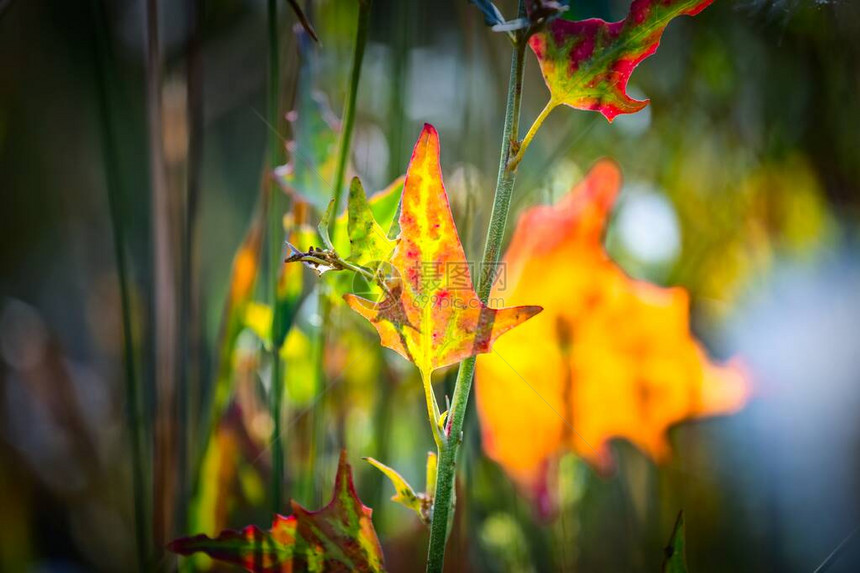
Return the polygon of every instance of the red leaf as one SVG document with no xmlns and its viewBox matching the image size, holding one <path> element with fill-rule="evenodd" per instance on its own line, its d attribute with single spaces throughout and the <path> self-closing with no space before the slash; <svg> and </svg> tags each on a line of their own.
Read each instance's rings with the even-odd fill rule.
<svg viewBox="0 0 860 573">
<path fill-rule="evenodd" d="M 610 122 L 619 114 L 637 112 L 648 104 L 648 100 L 640 101 L 630 98 L 626 92 L 628 80 L 637 65 L 656 52 L 664 30 L 671 20 L 680 15 L 697 15 L 714 0 L 634 0 L 626 19 L 610 24 L 600 19 L 590 19 L 574 22 L 557 18 L 548 23 L 545 29 L 530 38 L 529 44 L 537 57 L 554 105 L 564 104 L 574 108 L 601 112 Z"/>
</svg>

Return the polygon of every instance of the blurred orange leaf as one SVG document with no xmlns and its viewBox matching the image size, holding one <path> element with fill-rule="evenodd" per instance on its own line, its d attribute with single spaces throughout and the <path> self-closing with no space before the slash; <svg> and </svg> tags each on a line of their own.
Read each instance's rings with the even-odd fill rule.
<svg viewBox="0 0 860 573">
<path fill-rule="evenodd" d="M 494 340 L 503 333 L 538 313 L 541 308 L 533 306 L 498 309 L 491 309 L 483 305 L 473 289 L 470 269 L 454 223 L 442 178 L 439 159 L 440 151 L 438 134 L 432 126 L 426 124 L 414 149 L 407 172 L 402 199 L 399 239 L 391 260 L 393 276 L 388 285 L 390 292 L 380 302 L 372 302 L 350 294 L 345 297 L 350 307 L 369 320 L 378 331 L 383 345 L 394 350 L 417 365 L 425 379 L 434 369 L 457 363 L 470 356 L 489 351 Z"/>
<path fill-rule="evenodd" d="M 551 93 L 551 107 L 562 104 L 579 109 L 600 111 L 610 122 L 619 114 L 636 112 L 645 107 L 649 101 L 637 101 L 627 96 L 626 89 L 630 75 L 639 63 L 656 52 L 664 30 L 671 20 L 680 15 L 695 15 L 711 4 L 714 0 L 634 0 L 627 17 L 619 22 L 610 23 L 594 18 L 575 22 L 559 18 L 553 20 L 530 38 L 529 45 L 537 56 L 543 76 Z"/>
<path fill-rule="evenodd" d="M 332 500 L 320 511 L 310 512 L 292 500 L 293 515 L 286 517 L 277 514 L 270 530 L 264 531 L 252 525 L 240 531 L 228 530 L 222 532 L 215 538 L 202 535 L 178 539 L 170 543 L 168 547 L 171 551 L 184 555 L 202 552 L 216 560 L 241 566 L 252 572 L 319 571 L 383 571 L 383 554 L 371 520 L 372 511 L 361 503 L 354 489 L 351 468 L 346 459 L 346 452 L 341 452 Z"/>
<path fill-rule="evenodd" d="M 688 295 L 682 288 L 664 288 L 632 279 L 608 257 L 601 243 L 606 221 L 620 187 L 620 172 L 614 163 L 604 160 L 595 165 L 586 177 L 558 205 L 534 207 L 522 215 L 505 258 L 507 284 L 497 282 L 492 296 L 512 305 L 525 300 L 541 302 L 546 311 L 497 343 L 494 354 L 478 358 L 476 390 L 485 450 L 524 487 L 539 487 L 548 463 L 561 448 L 569 448 L 603 470 L 612 466 L 607 444 L 611 438 L 625 438 L 659 461 L 669 454 L 665 433 L 669 426 L 686 418 L 734 412 L 746 402 L 750 386 L 740 365 L 714 366 L 689 331 Z"/>
</svg>

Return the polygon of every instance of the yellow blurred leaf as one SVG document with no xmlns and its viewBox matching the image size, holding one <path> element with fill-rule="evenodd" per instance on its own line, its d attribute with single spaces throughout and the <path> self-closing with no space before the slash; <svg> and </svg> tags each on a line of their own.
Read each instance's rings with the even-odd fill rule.
<svg viewBox="0 0 860 573">
<path fill-rule="evenodd" d="M 602 243 L 605 223 L 620 188 L 620 172 L 614 163 L 602 160 L 557 206 L 538 206 L 522 214 L 505 258 L 506 281 L 497 281 L 491 298 L 498 303 L 539 302 L 545 311 L 498 341 L 494 353 L 477 359 L 476 394 L 485 450 L 523 487 L 540 487 L 549 461 L 567 447 L 604 471 L 612 466 L 607 443 L 613 438 L 626 438 L 659 462 L 669 454 L 665 433 L 669 426 L 687 418 L 734 412 L 747 401 L 750 382 L 738 362 L 723 366 L 713 365 L 689 330 L 688 294 L 681 288 L 664 288 L 631 279 L 607 256 Z"/>
</svg>

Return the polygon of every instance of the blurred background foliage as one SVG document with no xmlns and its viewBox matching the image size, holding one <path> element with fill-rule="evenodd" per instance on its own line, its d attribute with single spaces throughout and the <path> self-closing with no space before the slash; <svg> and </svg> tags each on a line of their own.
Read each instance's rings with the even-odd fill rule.
<svg viewBox="0 0 860 573">
<path fill-rule="evenodd" d="M 860 8 L 847 0 L 718 1 L 695 19 L 681 18 L 669 26 L 660 51 L 632 75 L 631 95 L 652 99 L 648 109 L 609 124 L 597 114 L 556 109 L 527 153 L 515 188 L 514 212 L 560 198 L 600 156 L 615 158 L 626 182 L 606 240 L 611 255 L 633 276 L 690 290 L 694 331 L 718 358 L 741 353 L 754 376 L 757 396 L 744 412 L 730 418 L 683 424 L 672 430 L 673 459 L 660 467 L 624 441 L 613 444 L 616 472 L 603 477 L 572 455 L 564 456 L 555 489 L 560 505 L 555 517 L 543 520 L 497 466 L 482 456 L 476 416 L 468 417 L 456 519 L 448 554 L 451 571 L 656 571 L 678 509 L 686 512 L 688 558 L 692 571 L 809 571 L 857 525 L 860 364 L 856 333 L 860 318 L 860 264 L 856 232 L 860 207 Z M 110 63 L 108 88 L 131 274 L 136 357 L 143 389 L 145 429 L 165 418 L 156 393 L 154 275 L 145 58 L 146 8 L 142 1 L 83 2 L 0 1 L 0 182 L 3 202 L 0 264 L 0 570 L 125 571 L 135 560 L 118 289 L 105 181 L 104 127 L 97 96 L 99 57 Z M 253 222 L 260 218 L 266 139 L 275 128 L 286 144 L 299 130 L 295 118 L 273 127 L 266 122 L 266 7 L 261 0 L 160 2 L 163 149 L 174 224 L 186 212 L 181 200 L 188 179 L 199 181 L 190 272 L 194 310 L 188 320 L 189 409 L 187 466 L 202 471 L 147 503 L 160 504 L 166 526 L 160 537 L 267 522 L 270 472 L 267 341 L 272 311 L 262 306 L 265 277 L 236 294 L 243 264 L 234 255 L 243 243 L 256 261 Z M 488 220 L 500 138 L 509 53 L 504 37 L 487 30 L 478 11 L 464 0 L 422 2 L 374 1 L 351 162 L 368 190 L 382 189 L 404 172 L 412 144 L 424 121 L 440 131 L 446 182 L 466 253 L 477 259 Z M 304 280 L 285 348 L 284 448 L 286 457 L 285 495 L 313 508 L 326 501 L 341 446 L 351 455 L 360 496 L 371 507 L 391 570 L 413 570 L 424 556 L 427 533 L 412 513 L 388 502 L 391 486 L 359 456 L 372 456 L 396 468 L 416 486 L 422 484 L 426 452 L 431 448 L 416 370 L 380 345 L 376 335 L 359 317 L 335 306 L 324 334 L 325 351 L 314 347 L 320 319 L 315 280 Z M 323 98 L 338 116 L 346 93 L 357 9 L 354 0 L 320 0 L 308 4 L 321 45 L 301 40 L 287 3 L 281 3 L 281 112 L 298 108 L 298 119 Z M 546 102 L 546 89 L 529 54 L 523 112 L 526 126 Z M 567 18 L 622 18 L 627 1 L 574 2 Z M 307 153 L 289 150 L 307 185 L 330 192 L 329 172 Z M 207 410 L 220 375 L 226 376 L 223 414 L 209 421 Z M 296 233 L 320 217 L 317 209 L 292 210 L 287 222 Z M 172 569 L 176 561 L 159 550 L 152 567 Z M 504 14 L 513 15 L 513 2 L 499 2 Z M 441 382 L 450 394 L 452 371 Z"/>
</svg>

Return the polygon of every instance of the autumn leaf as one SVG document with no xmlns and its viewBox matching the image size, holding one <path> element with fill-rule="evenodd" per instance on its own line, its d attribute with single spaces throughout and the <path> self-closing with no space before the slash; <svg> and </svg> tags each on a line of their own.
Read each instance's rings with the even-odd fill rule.
<svg viewBox="0 0 860 573">
<path fill-rule="evenodd" d="M 202 535 L 178 539 L 170 543 L 168 547 L 171 551 L 184 555 L 202 552 L 216 560 L 241 566 L 252 572 L 313 571 L 382 571 L 384 566 L 381 548 L 371 521 L 372 511 L 361 503 L 355 492 L 350 465 L 346 462 L 346 452 L 341 452 L 332 499 L 322 510 L 310 512 L 292 500 L 293 515 L 286 517 L 277 514 L 270 530 L 264 531 L 252 525 L 240 531 L 226 530 L 214 538 Z"/>
<path fill-rule="evenodd" d="M 395 294 L 379 302 L 373 302 L 350 295 L 345 296 L 349 306 L 369 320 L 379 332 L 383 345 L 394 350 L 417 365 L 426 376 L 435 369 L 457 363 L 472 355 L 489 351 L 493 341 L 499 336 L 539 312 L 541 308 L 534 306 L 498 309 L 491 309 L 482 304 L 473 289 L 470 269 L 454 223 L 441 175 L 438 134 L 432 126 L 426 125 L 415 147 L 407 173 L 402 200 L 399 241 L 390 261 L 399 275 Z"/>
<path fill-rule="evenodd" d="M 399 238 L 391 259 L 393 275 L 387 283 L 388 292 L 378 303 L 349 294 L 344 297 L 351 308 L 369 320 L 378 332 L 383 345 L 394 350 L 415 364 L 421 372 L 428 402 L 428 414 L 434 427 L 439 424 L 440 413 L 429 404 L 434 401 L 430 387 L 430 375 L 435 369 L 457 363 L 470 356 L 489 351 L 496 338 L 539 312 L 541 308 L 534 306 L 494 309 L 484 306 L 474 291 L 469 266 L 454 223 L 441 175 L 439 138 L 435 128 L 426 124 L 416 144 L 407 171 L 401 205 Z"/>
<path fill-rule="evenodd" d="M 685 535 L 685 527 L 683 510 L 678 515 L 669 544 L 664 549 L 664 559 L 662 567 L 663 573 L 687 573 L 688 570 L 686 560 Z"/>
<path fill-rule="evenodd" d="M 608 257 L 601 243 L 606 221 L 620 187 L 620 172 L 614 163 L 604 160 L 595 165 L 588 175 L 556 206 L 538 206 L 522 214 L 505 257 L 507 285 L 496 284 L 492 297 L 503 297 L 509 305 L 532 300 L 541 302 L 545 312 L 497 342 L 494 353 L 477 359 L 476 393 L 485 450 L 523 487 L 540 488 L 548 464 L 562 448 L 569 448 L 604 471 L 611 467 L 608 440 L 623 437 L 657 460 L 664 460 L 669 452 L 665 434 L 668 426 L 688 418 L 735 412 L 745 403 L 750 387 L 740 364 L 713 365 L 689 331 L 689 297 L 682 288 L 664 288 L 632 279 Z"/>
<path fill-rule="evenodd" d="M 593 18 L 575 22 L 558 18 L 551 21 L 540 31 L 530 37 L 529 44 L 538 59 L 543 76 L 551 94 L 549 109 L 562 104 L 578 109 L 599 111 L 611 122 L 617 115 L 639 111 L 648 104 L 648 100 L 638 101 L 630 98 L 626 92 L 628 80 L 637 65 L 656 52 L 664 30 L 671 20 L 680 15 L 697 15 L 714 0 L 634 0 L 626 19 L 612 23 Z"/>
</svg>

